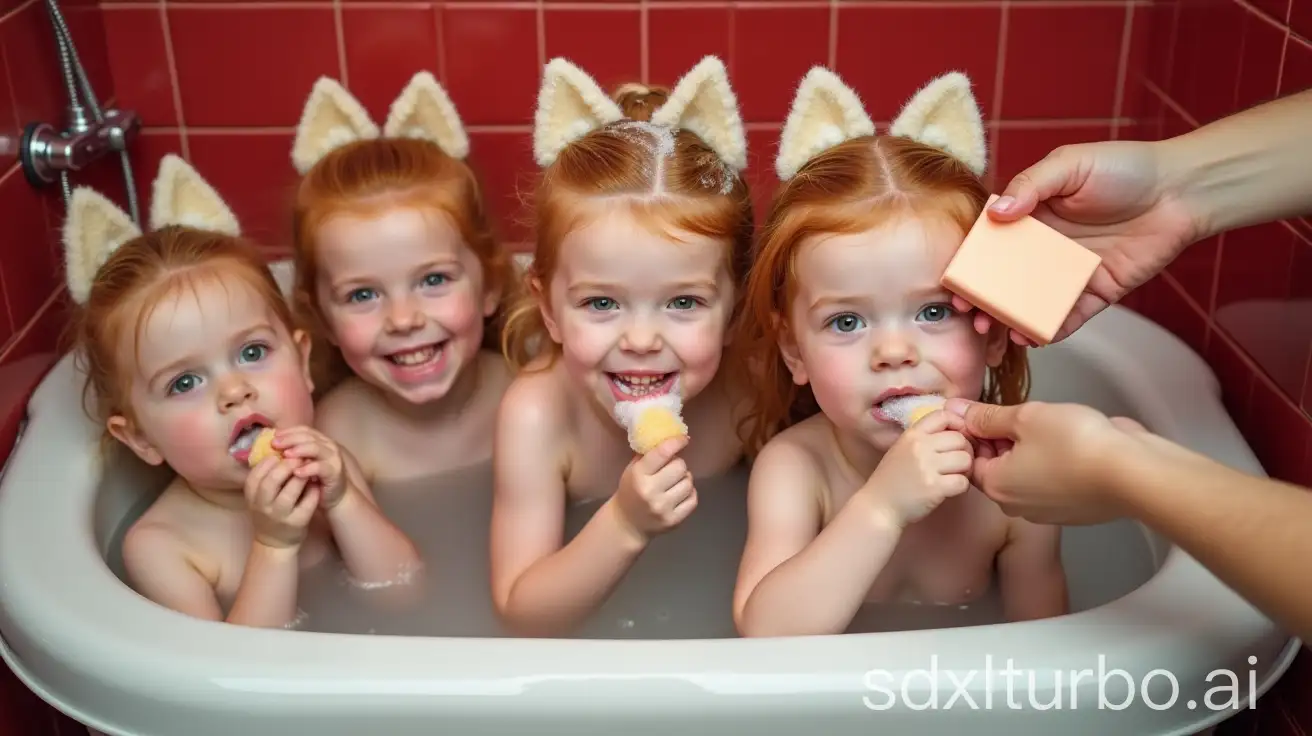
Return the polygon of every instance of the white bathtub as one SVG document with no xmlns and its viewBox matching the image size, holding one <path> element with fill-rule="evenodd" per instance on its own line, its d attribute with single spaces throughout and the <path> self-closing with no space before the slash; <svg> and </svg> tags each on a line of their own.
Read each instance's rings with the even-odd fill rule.
<svg viewBox="0 0 1312 736">
<path fill-rule="evenodd" d="M 1207 705 L 1206 692 L 1226 682 L 1207 678 L 1217 668 L 1238 673 L 1242 708 L 1282 675 L 1299 646 L 1184 553 L 1144 529 L 1145 582 L 1103 601 L 1098 575 L 1122 576 L 1128 523 L 1068 529 L 1064 550 L 1077 612 L 1063 618 L 1030 623 L 766 640 L 727 638 L 663 640 L 376 636 L 254 629 L 195 620 L 152 604 L 125 587 L 105 563 L 112 535 L 164 480 L 135 462 L 101 468 L 93 452 L 98 431 L 79 410 L 79 383 L 66 356 L 45 379 L 30 401 L 29 420 L 0 485 L 0 623 L 5 662 L 37 693 L 70 716 L 108 734 L 167 736 L 422 734 L 660 734 L 1050 734 L 1103 736 L 1121 728 L 1136 735 L 1198 733 L 1235 713 Z M 1079 400 L 1111 412 L 1130 414 L 1160 433 L 1247 472 L 1263 471 L 1221 405 L 1217 381 L 1203 362 L 1169 333 L 1131 312 L 1114 307 L 1060 345 L 1033 352 L 1036 400 Z M 1099 705 L 1099 656 L 1105 668 L 1126 670 L 1135 684 L 1134 701 L 1122 711 Z M 1038 677 L 1034 701 L 1050 703 L 1055 672 L 1063 674 L 1061 706 L 1043 712 L 1031 707 L 1026 675 L 1007 685 L 1006 660 Z M 922 674 L 937 661 L 939 706 L 920 710 L 932 687 Z M 1113 705 L 1124 699 L 1125 682 L 1113 676 L 1102 688 Z M 1174 707 L 1153 706 L 1171 698 L 1171 681 L 1164 675 L 1145 679 L 1155 668 L 1171 672 L 1179 689 Z M 1072 689 L 1069 672 L 1093 670 Z M 960 682 L 970 698 L 949 702 Z"/>
</svg>

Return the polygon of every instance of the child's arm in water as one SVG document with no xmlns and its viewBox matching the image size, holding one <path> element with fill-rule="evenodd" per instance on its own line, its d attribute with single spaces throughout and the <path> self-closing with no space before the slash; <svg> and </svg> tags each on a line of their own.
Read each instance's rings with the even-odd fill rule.
<svg viewBox="0 0 1312 736">
<path fill-rule="evenodd" d="M 303 426 L 278 431 L 274 444 L 288 458 L 302 461 L 295 471 L 298 478 L 317 479 L 323 490 L 322 507 L 331 527 L 333 537 L 352 580 L 359 584 L 386 585 L 407 580 L 419 572 L 421 561 L 416 545 L 378 507 L 363 473 L 352 455 L 332 439 L 315 429 Z"/>
<path fill-rule="evenodd" d="M 258 627 L 284 627 L 296 619 L 300 545 L 319 502 L 319 491 L 307 488 L 304 480 L 292 476 L 293 464 L 271 458 L 261 462 L 247 477 L 245 492 L 254 527 L 251 546 L 233 604 L 225 619 L 211 583 L 192 560 L 192 552 L 176 530 L 165 523 L 151 523 L 134 526 L 124 540 L 122 553 L 127 574 L 135 589 L 148 599 L 182 613 L 201 619 Z"/>
<path fill-rule="evenodd" d="M 1033 523 L 1020 518 L 1009 519 L 1007 540 L 997 556 L 997 567 L 1005 614 L 1008 621 L 1022 621 L 1060 616 L 1069 612 L 1067 582 L 1061 558 L 1061 527 Z"/>
<path fill-rule="evenodd" d="M 905 432 L 885 455 L 876 469 L 824 529 L 821 496 L 826 492 L 818 458 L 783 435 L 768 443 L 752 467 L 748 493 L 749 531 L 734 597 L 735 622 L 742 636 L 841 634 L 846 630 L 893 553 L 906 526 L 924 517 L 946 498 L 967 491 L 970 456 L 961 449 L 969 443 L 956 432 L 944 432 L 951 420 L 938 411 Z"/>
<path fill-rule="evenodd" d="M 621 491 L 601 506 L 574 539 L 562 547 L 567 499 L 563 462 L 561 406 L 558 398 L 542 396 L 531 383 L 519 383 L 509 390 L 499 411 L 494 452 L 494 496 L 491 531 L 491 584 L 496 610 L 508 627 L 521 634 L 544 636 L 562 633 L 581 623 L 604 602 L 645 548 L 651 534 L 627 519 L 621 505 L 637 494 L 630 481 L 640 475 L 648 482 L 652 481 L 648 468 L 683 476 L 682 461 L 667 462 L 686 440 L 670 441 L 629 466 L 621 483 Z M 666 518 L 680 520 L 695 507 L 695 494 L 690 494 L 691 502 L 670 511 Z"/>
</svg>

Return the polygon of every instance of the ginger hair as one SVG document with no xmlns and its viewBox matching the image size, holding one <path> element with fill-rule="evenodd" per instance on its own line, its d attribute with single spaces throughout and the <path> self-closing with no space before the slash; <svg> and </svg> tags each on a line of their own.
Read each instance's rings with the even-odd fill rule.
<svg viewBox="0 0 1312 736">
<path fill-rule="evenodd" d="M 524 288 L 508 312 L 501 351 L 517 370 L 523 370 L 545 351 L 547 359 L 540 367 L 549 367 L 560 351 L 548 336 L 538 299 L 543 298 L 559 261 L 560 247 L 566 236 L 601 213 L 621 206 L 644 226 L 661 235 L 674 238 L 680 231 L 724 241 L 726 266 L 740 297 L 749 262 L 754 223 L 749 187 L 701 138 L 687 130 L 668 131 L 674 145 L 662 147 L 663 132 L 648 126 L 652 115 L 668 99 L 669 89 L 638 84 L 624 84 L 613 95 L 625 118 L 587 133 L 564 148 L 542 174 L 535 191 L 535 252 L 526 278 L 536 282 L 542 291 L 539 296 Z"/>
<path fill-rule="evenodd" d="M 780 353 L 779 342 L 789 328 L 788 315 L 797 292 L 796 259 L 802 246 L 818 236 L 864 232 L 898 215 L 945 216 L 967 233 L 985 207 L 989 190 L 963 163 L 944 152 L 902 136 L 863 136 L 835 146 L 815 156 L 777 191 L 761 236 L 735 334 L 735 348 L 743 352 L 737 364 L 752 367 L 744 379 L 754 389 L 755 413 L 750 419 L 748 451 L 756 454 L 774 434 L 819 411 L 809 388 L 795 385 Z M 981 401 L 1014 405 L 1025 400 L 1029 389 L 1029 369 L 1025 348 L 1009 341 L 999 366 L 988 369 Z"/>
<path fill-rule="evenodd" d="M 195 291 L 202 283 L 239 281 L 252 288 L 290 335 L 296 328 L 293 313 L 258 248 L 245 238 L 173 224 L 136 237 L 117 248 L 97 271 L 86 301 L 75 309 L 70 325 L 76 360 L 86 376 L 83 399 L 86 414 L 104 426 L 111 416 L 121 415 L 135 422 L 129 396 L 135 365 L 129 365 L 123 351 L 125 337 L 132 336 L 133 354 L 139 354 L 143 330 L 155 310 L 166 299 L 183 290 Z"/>
<path fill-rule="evenodd" d="M 368 216 L 399 207 L 410 207 L 448 217 L 474 254 L 482 267 L 484 289 L 501 289 L 500 305 L 484 322 L 483 348 L 498 351 L 504 306 L 517 286 L 510 257 L 494 234 L 479 180 L 469 165 L 449 155 L 432 141 L 399 137 L 356 141 L 336 148 L 319 160 L 303 177 L 296 192 L 293 216 L 295 278 L 292 301 L 298 317 L 310 328 L 314 346 L 313 370 L 318 394 L 325 392 L 352 373 L 338 350 L 328 339 L 328 330 L 317 296 L 316 232 L 330 216 L 343 213 Z"/>
</svg>

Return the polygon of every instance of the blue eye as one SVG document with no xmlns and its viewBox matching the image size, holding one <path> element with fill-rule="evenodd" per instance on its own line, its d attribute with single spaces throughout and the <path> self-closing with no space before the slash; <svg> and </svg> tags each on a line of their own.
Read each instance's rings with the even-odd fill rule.
<svg viewBox="0 0 1312 736">
<path fill-rule="evenodd" d="M 445 274 L 439 273 L 432 273 L 425 275 L 422 283 L 426 286 L 433 287 L 442 285 L 449 280 Z"/>
<path fill-rule="evenodd" d="M 670 306 L 677 310 L 690 310 L 695 308 L 698 304 L 700 300 L 690 296 L 679 296 L 669 302 Z"/>
<path fill-rule="evenodd" d="M 346 299 L 347 303 L 356 303 L 366 301 L 373 298 L 377 295 L 374 290 L 369 288 L 362 288 L 353 290 L 347 294 Z"/>
<path fill-rule="evenodd" d="M 240 359 L 244 362 L 257 362 L 266 357 L 270 349 L 265 343 L 250 343 L 242 347 L 240 354 Z"/>
<path fill-rule="evenodd" d="M 593 297 L 583 300 L 582 306 L 593 309 L 597 311 L 608 311 L 618 307 L 617 303 L 613 299 L 606 297 Z"/>
<path fill-rule="evenodd" d="M 200 385 L 201 379 L 194 374 L 188 373 L 179 376 L 170 383 L 167 390 L 169 395 L 174 395 L 188 392 L 194 389 Z"/>
<path fill-rule="evenodd" d="M 832 318 L 826 323 L 826 327 L 835 329 L 840 332 L 845 333 L 850 333 L 865 326 L 864 320 L 855 314 L 849 313 L 843 313 Z"/>
<path fill-rule="evenodd" d="M 949 305 L 940 303 L 928 305 L 922 309 L 918 315 L 918 319 L 923 319 L 930 322 L 937 322 L 945 320 L 949 318 L 954 314 L 953 310 Z"/>
</svg>

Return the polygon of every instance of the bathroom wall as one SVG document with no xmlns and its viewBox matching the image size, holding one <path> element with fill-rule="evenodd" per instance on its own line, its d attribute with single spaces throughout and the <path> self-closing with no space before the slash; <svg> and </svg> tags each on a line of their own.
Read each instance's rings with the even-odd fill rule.
<svg viewBox="0 0 1312 736">
<path fill-rule="evenodd" d="M 63 208 L 57 187 L 40 192 L 28 186 L 15 155 L 22 126 L 28 122 L 48 122 L 63 129 L 67 100 L 45 6 L 38 0 L 0 0 L 0 226 L 4 229 L 0 239 L 0 463 L 9 454 L 25 396 L 49 362 L 67 315 L 61 288 L 60 258 L 56 235 Z M 0 736 L 83 736 L 85 730 L 47 706 L 0 663 Z M 114 88 L 103 28 L 103 13 L 94 0 L 61 0 L 62 8 L 96 95 L 102 103 L 113 103 Z M 75 182 L 96 183 L 121 201 L 122 190 L 107 162 L 73 178 Z"/>
<path fill-rule="evenodd" d="M 1299 219 L 1234 230 L 1194 246 L 1167 268 L 1167 273 L 1133 298 L 1140 308 L 1164 323 L 1209 360 L 1221 382 L 1226 403 L 1270 475 L 1306 486 L 1312 483 L 1312 221 Z M 1160 135 L 1173 136 L 1273 97 L 1312 88 L 1312 0 L 1166 0 L 1153 5 L 1150 51 L 1144 65 L 1140 107 L 1145 118 L 1161 126 Z M 1303 696 L 1312 685 L 1312 655 L 1305 647 L 1292 669 L 1254 711 L 1226 725 L 1223 734 L 1299 735 L 1312 729 L 1312 712 Z"/>
<path fill-rule="evenodd" d="M 276 255 L 288 245 L 286 205 L 294 176 L 289 156 L 293 130 L 314 78 L 325 74 L 345 81 L 378 120 L 413 71 L 428 68 L 449 88 L 471 134 L 473 162 L 482 174 L 506 240 L 523 246 L 528 238 L 519 201 L 533 177 L 529 132 L 540 67 L 550 56 L 565 55 L 580 63 L 608 87 L 636 78 L 669 84 L 705 53 L 725 58 L 749 128 L 750 177 L 761 209 L 772 191 L 772 163 L 778 132 L 796 83 L 811 64 L 828 64 L 855 86 L 882 127 L 918 85 L 949 68 L 963 69 L 973 78 L 990 131 L 991 177 L 1002 183 L 1059 144 L 1110 138 L 1148 139 L 1174 134 L 1266 97 L 1312 85 L 1312 0 L 980 0 L 751 0 L 633 0 L 628 2 L 311 0 L 294 3 L 170 0 L 139 2 L 64 1 L 98 93 L 141 115 L 146 126 L 133 151 L 137 190 L 144 198 L 160 155 L 172 151 L 186 155 L 231 203 L 247 229 Z M 1131 299 L 1130 305 L 1169 327 L 1212 361 L 1225 386 L 1227 402 L 1272 475 L 1312 485 L 1312 386 L 1306 389 L 1311 335 L 1312 225 L 1294 221 L 1240 231 L 1197 246 Z M 55 192 L 33 192 L 15 168 L 12 145 L 0 147 L 0 220 L 7 228 L 0 257 L 0 379 L 38 373 L 65 317 L 55 237 L 63 206 Z M 7 138 L 28 120 L 62 120 L 62 91 L 43 8 L 32 0 L 0 0 L 0 39 L 6 78 L 0 81 L 0 118 Z M 4 671 L 0 676 L 0 736 L 56 734 L 56 719 Z M 108 160 L 81 177 L 123 201 L 117 168 Z M 1297 709 L 1273 695 L 1257 713 L 1264 727 L 1298 719 Z M 1305 657 L 1281 688 L 1312 686 Z M 17 404 L 0 389 L 0 421 Z"/>
</svg>

